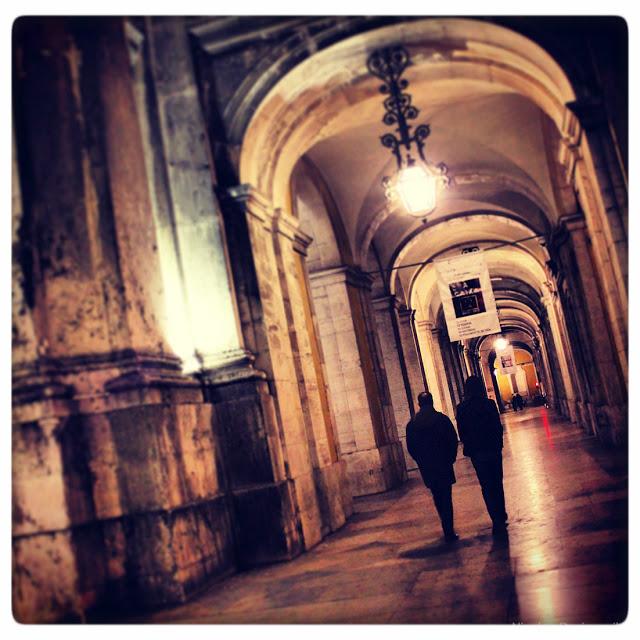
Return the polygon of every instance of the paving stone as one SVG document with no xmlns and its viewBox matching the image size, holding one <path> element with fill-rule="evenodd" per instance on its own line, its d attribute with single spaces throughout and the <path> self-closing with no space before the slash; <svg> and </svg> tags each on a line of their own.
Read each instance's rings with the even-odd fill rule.
<svg viewBox="0 0 640 640">
<path fill-rule="evenodd" d="M 505 624 L 607 624 L 621 622 L 626 617 L 628 580 L 627 473 L 625 452 L 605 450 L 576 426 L 548 416 L 555 449 L 550 450 L 542 421 L 542 408 L 529 408 L 512 420 L 508 414 L 504 419 L 506 430 L 504 457 L 506 505 L 511 518 L 507 540 L 495 540 L 470 461 L 463 458 L 456 463 L 457 482 L 453 490 L 456 527 L 461 539 L 451 546 L 444 543 L 433 503 L 415 471 L 400 489 L 355 500 L 353 517 L 342 529 L 296 560 L 238 574 L 210 588 L 193 601 L 172 609 L 141 614 L 121 622 L 228 624 L 232 623 Z"/>
</svg>

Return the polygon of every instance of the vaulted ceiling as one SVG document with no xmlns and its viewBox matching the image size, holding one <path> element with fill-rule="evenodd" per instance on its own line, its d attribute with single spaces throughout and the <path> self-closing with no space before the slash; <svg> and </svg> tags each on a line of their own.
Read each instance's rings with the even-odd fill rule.
<svg viewBox="0 0 640 640">
<path fill-rule="evenodd" d="M 421 263 L 452 255 L 471 244 L 487 250 L 497 244 L 514 243 L 492 251 L 488 260 L 492 277 L 517 279 L 539 295 L 545 294 L 547 251 L 536 239 L 516 242 L 549 231 L 561 213 L 557 204 L 554 167 L 565 102 L 571 99 L 571 87 L 548 55 L 530 41 L 503 28 L 467 20 L 437 19 L 384 28 L 354 37 L 326 49 L 302 63 L 276 85 L 252 120 L 241 162 L 242 172 L 278 204 L 286 202 L 285 191 L 292 188 L 294 210 L 317 244 L 310 251 L 310 269 L 325 268 L 346 261 L 385 275 L 388 291 L 404 295 L 406 304 L 422 306 L 433 318 L 440 303 L 430 266 Z M 413 61 L 405 73 L 413 104 L 421 111 L 412 125 L 428 123 L 432 129 L 425 148 L 429 161 L 446 163 L 454 183 L 440 195 L 437 207 L 425 222 L 387 204 L 380 179 L 396 170 L 394 157 L 380 144 L 380 136 L 390 130 L 381 122 L 384 114 L 378 79 L 366 73 L 366 59 L 375 46 L 402 42 L 409 50 Z"/>
</svg>

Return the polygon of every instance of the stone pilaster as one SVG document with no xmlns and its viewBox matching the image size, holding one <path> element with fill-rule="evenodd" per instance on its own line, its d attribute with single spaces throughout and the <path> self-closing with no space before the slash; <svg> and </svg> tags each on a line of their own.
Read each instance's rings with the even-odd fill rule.
<svg viewBox="0 0 640 640">
<path fill-rule="evenodd" d="M 304 257 L 311 238 L 300 230 L 296 219 L 279 210 L 274 215 L 274 245 L 293 357 L 312 468 L 307 478 L 297 480 L 298 493 L 317 494 L 319 525 L 315 523 L 316 539 L 306 534 L 304 543 L 308 548 L 328 533 L 342 526 L 351 510 L 350 502 L 343 505 L 344 490 L 339 489 L 346 469 L 346 463 L 339 462 L 332 414 L 327 400 L 322 366 L 323 358 L 320 345 L 314 342 L 315 332 L 311 302 L 307 284 Z M 303 504 L 308 505 L 311 499 L 303 494 L 301 498 Z"/>
<path fill-rule="evenodd" d="M 152 177 L 151 183 L 154 207 L 160 239 L 167 238 L 166 245 L 160 255 L 164 273 L 171 272 L 184 296 L 184 324 L 170 323 L 169 330 L 178 345 L 185 333 L 191 340 L 191 351 L 183 356 L 187 370 L 215 370 L 237 362 L 241 369 L 246 354 L 241 337 L 231 275 L 229 271 L 222 217 L 212 187 L 215 178 L 210 157 L 207 130 L 199 100 L 186 28 L 181 17 L 151 18 L 146 20 L 146 41 L 141 45 L 146 48 L 152 84 L 138 100 L 139 113 L 143 113 L 150 103 L 149 93 L 155 97 L 145 125 L 147 161 Z M 161 163 L 165 171 L 153 170 Z M 141 71 L 142 85 L 146 76 Z"/>
<path fill-rule="evenodd" d="M 415 462 L 408 453 L 406 449 L 406 425 L 415 412 L 413 394 L 409 380 L 403 342 L 401 343 L 397 313 L 399 305 L 394 295 L 373 300 L 373 307 L 375 311 L 377 331 L 384 360 L 386 374 L 398 435 L 403 448 L 407 469 L 417 468 Z"/>
<path fill-rule="evenodd" d="M 575 258 L 576 272 L 571 274 L 573 279 L 578 279 L 581 293 L 582 320 L 586 322 L 590 338 L 589 345 L 594 361 L 588 363 L 589 370 L 584 373 L 591 378 L 593 389 L 583 400 L 588 404 L 595 404 L 592 410 L 596 418 L 595 428 L 598 436 L 605 440 L 620 443 L 626 441 L 626 379 L 617 357 L 612 339 L 612 329 L 605 312 L 603 294 L 594 269 L 586 224 L 583 219 L 575 218 L 563 222 L 570 236 L 573 253 Z"/>
<path fill-rule="evenodd" d="M 560 161 L 566 169 L 567 180 L 576 189 L 586 222 L 596 277 L 607 286 L 601 286 L 606 310 L 608 314 L 615 350 L 626 382 L 628 374 L 627 335 L 628 319 L 628 194 L 626 180 L 616 153 L 616 146 L 603 104 L 592 101 L 580 101 L 569 105 L 565 119 L 563 144 L 560 149 Z"/>
<path fill-rule="evenodd" d="M 16 66 L 16 137 L 22 183 L 19 246 L 22 298 L 32 316 L 36 350 L 17 345 L 18 358 L 13 373 L 13 484 L 14 615 L 23 622 L 81 618 L 87 608 L 105 604 L 140 606 L 179 602 L 204 581 L 234 569 L 232 528 L 216 461 L 211 406 L 203 405 L 199 382 L 185 378 L 162 330 L 163 288 L 123 19 L 23 18 L 15 26 Z"/>
<path fill-rule="evenodd" d="M 427 390 L 423 369 L 414 329 L 415 310 L 400 306 L 397 312 L 399 333 L 405 359 L 407 374 L 411 391 L 411 398 L 413 410 L 417 412 L 417 397 L 419 393 Z"/>
<path fill-rule="evenodd" d="M 444 413 L 453 421 L 455 417 L 455 411 L 448 386 L 444 362 L 440 348 L 439 337 L 439 330 L 432 322 L 423 320 L 416 320 L 416 332 L 424 365 L 429 390 L 433 395 L 435 408 Z"/>
<path fill-rule="evenodd" d="M 335 417 L 340 455 L 346 460 L 350 482 L 355 496 L 383 491 L 403 480 L 406 472 L 393 417 L 386 378 L 371 321 L 367 317 L 367 306 L 365 297 L 371 281 L 359 271 L 344 266 L 310 274 L 312 295 L 318 319 L 320 339 L 326 359 L 329 391 Z"/>
</svg>

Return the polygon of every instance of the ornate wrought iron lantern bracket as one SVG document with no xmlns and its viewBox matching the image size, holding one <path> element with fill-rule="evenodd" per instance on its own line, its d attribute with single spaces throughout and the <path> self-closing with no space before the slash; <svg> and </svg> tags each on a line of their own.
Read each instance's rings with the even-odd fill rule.
<svg viewBox="0 0 640 640">
<path fill-rule="evenodd" d="M 387 96 L 384 101 L 385 114 L 382 120 L 385 125 L 395 128 L 395 133 L 391 132 L 385 133 L 380 139 L 383 146 L 390 149 L 396 159 L 398 174 L 393 177 L 385 176 L 382 181 L 387 199 L 392 203 L 398 199 L 398 182 L 403 171 L 421 164 L 425 177 L 434 180 L 434 190 L 438 185 L 449 186 L 450 182 L 447 166 L 443 163 L 434 166 L 426 160 L 424 153 L 424 144 L 431 131 L 429 124 L 421 124 L 414 128 L 409 122 L 417 118 L 419 111 L 413 104 L 410 94 L 405 91 L 409 83 L 402 75 L 410 63 L 409 54 L 404 47 L 398 45 L 374 51 L 368 58 L 367 67 L 370 73 L 383 81 L 379 92 Z M 412 215 L 425 216 L 435 208 L 435 199 L 427 204 L 419 211 L 406 202 L 406 198 L 402 197 L 405 206 Z M 417 151 L 417 158 L 412 155 L 413 144 Z"/>
</svg>

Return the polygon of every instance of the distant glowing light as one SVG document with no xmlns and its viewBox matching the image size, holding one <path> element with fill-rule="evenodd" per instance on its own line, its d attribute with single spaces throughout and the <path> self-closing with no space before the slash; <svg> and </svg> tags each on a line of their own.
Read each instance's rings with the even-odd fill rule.
<svg viewBox="0 0 640 640">
<path fill-rule="evenodd" d="M 509 344 L 509 343 L 505 338 L 501 337 L 494 341 L 494 347 L 499 351 L 504 350 Z"/>
</svg>

